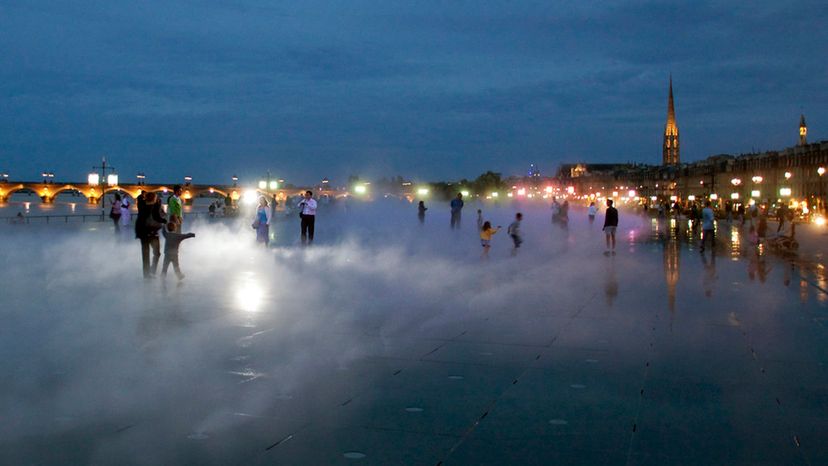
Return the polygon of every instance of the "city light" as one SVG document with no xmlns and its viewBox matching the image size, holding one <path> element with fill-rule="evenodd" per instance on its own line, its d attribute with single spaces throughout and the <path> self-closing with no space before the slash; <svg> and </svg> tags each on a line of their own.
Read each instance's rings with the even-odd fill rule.
<svg viewBox="0 0 828 466">
<path fill-rule="evenodd" d="M 267 182 L 263 180 L 262 180 L 258 182 L 258 188 L 262 190 L 265 190 L 267 187 Z"/>
<path fill-rule="evenodd" d="M 676 195 L 672 195 L 671 197 L 670 195 L 670 199 L 672 202 L 676 202 L 678 198 L 677 197 Z"/>
<path fill-rule="evenodd" d="M 612 197 L 615 198 L 619 197 L 618 196 L 618 192 L 617 191 L 613 191 L 612 193 Z"/>
<path fill-rule="evenodd" d="M 826 224 L 826 220 L 825 217 L 821 216 L 816 216 L 814 219 L 814 223 L 819 226 L 823 226 Z"/>
<path fill-rule="evenodd" d="M 469 191 L 464 190 L 459 193 L 464 197 L 468 197 L 469 195 Z"/>
<path fill-rule="evenodd" d="M 500 195 L 499 194 L 498 192 L 492 192 L 491 195 L 491 197 L 496 198 Z"/>
<path fill-rule="evenodd" d="M 732 180 L 731 178 L 731 184 L 734 186 L 739 186 L 741 183 L 741 179 L 737 178 L 733 178 Z"/>
<path fill-rule="evenodd" d="M 365 194 L 367 190 L 366 186 L 363 184 L 358 185 L 354 186 L 354 192 L 357 194 Z"/>
<path fill-rule="evenodd" d="M 758 175 L 752 177 L 752 181 L 756 184 L 758 184 L 762 183 L 763 179 L 763 177 Z"/>
<path fill-rule="evenodd" d="M 694 195 L 688 195 L 687 199 L 689 200 L 687 201 L 694 201 L 696 200 L 696 196 Z"/>
<path fill-rule="evenodd" d="M 731 194 L 730 196 L 732 200 L 738 200 L 740 196 L 739 197 L 739 193 L 734 193 L 736 192 L 732 193 Z"/>
<path fill-rule="evenodd" d="M 428 195 L 429 191 L 429 189 L 424 187 L 420 188 L 418 188 L 417 192 L 419 196 L 424 196 Z"/>
<path fill-rule="evenodd" d="M 521 188 L 517 190 L 517 195 L 522 196 L 526 195 L 526 190 L 525 188 Z"/>
<path fill-rule="evenodd" d="M 791 196 L 791 188 L 780 188 L 779 192 L 780 196 L 784 197 L 788 197 Z"/>
<path fill-rule="evenodd" d="M 190 184 L 192 181 L 192 177 L 190 176 L 185 176 L 184 178 L 185 184 Z"/>
<path fill-rule="evenodd" d="M 635 198 L 636 196 L 636 191 L 634 190 L 629 190 L 628 193 L 628 197 L 631 198 Z"/>
<path fill-rule="evenodd" d="M 547 186 L 545 189 L 545 191 L 547 194 L 551 194 L 553 192 L 553 188 L 551 186 Z"/>
<path fill-rule="evenodd" d="M 657 196 L 652 196 L 651 195 L 650 200 L 654 202 L 657 201 Z"/>
<path fill-rule="evenodd" d="M 275 180 L 273 180 L 269 182 L 269 189 L 272 190 L 276 190 L 278 187 L 278 182 Z"/>
<path fill-rule="evenodd" d="M 758 190 L 752 190 L 751 193 L 751 197 L 755 198 L 759 198 L 761 195 L 760 191 Z"/>
<path fill-rule="evenodd" d="M 258 201 L 258 193 L 254 190 L 246 190 L 243 195 L 242 202 L 247 205 L 255 205 Z"/>
<path fill-rule="evenodd" d="M 573 195 L 575 192 L 575 188 L 572 186 L 568 186 L 567 189 L 567 193 L 571 195 Z"/>
<path fill-rule="evenodd" d="M 90 173 L 87 178 L 88 184 L 94 186 L 99 184 L 100 182 L 100 175 L 96 173 Z"/>
<path fill-rule="evenodd" d="M 118 175 L 114 173 L 113 174 L 109 174 L 107 177 L 107 184 L 110 186 L 117 186 L 118 184 Z"/>
<path fill-rule="evenodd" d="M 718 195 L 715 193 L 713 193 L 709 195 L 710 200 L 716 200 L 718 199 Z"/>
<path fill-rule="evenodd" d="M 792 177 L 792 173 L 786 171 L 784 174 L 785 179 L 788 180 Z"/>
<path fill-rule="evenodd" d="M 817 170 L 817 174 L 818 172 L 819 176 L 823 176 L 825 174 L 826 170 L 824 167 L 819 167 Z M 824 219 L 823 220 L 824 222 Z"/>
</svg>

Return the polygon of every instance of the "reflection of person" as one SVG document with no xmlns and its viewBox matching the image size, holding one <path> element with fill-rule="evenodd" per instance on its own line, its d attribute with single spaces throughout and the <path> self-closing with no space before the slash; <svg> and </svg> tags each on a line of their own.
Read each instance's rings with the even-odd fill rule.
<svg viewBox="0 0 828 466">
<path fill-rule="evenodd" d="M 701 255 L 705 272 L 703 279 L 704 292 L 706 297 L 711 297 L 713 292 L 713 286 L 717 278 L 716 271 L 716 262 L 715 249 L 711 253 L 711 258 L 708 263 L 707 256 Z"/>
<path fill-rule="evenodd" d="M 259 204 L 257 208 L 255 224 L 256 232 L 256 241 L 263 243 L 267 248 L 269 240 L 269 227 L 271 220 L 271 210 L 268 206 L 267 199 L 263 196 L 259 198 Z"/>
<path fill-rule="evenodd" d="M 301 221 L 301 239 L 303 244 L 312 243 L 314 238 L 315 218 L 317 207 L 317 202 L 313 197 L 313 192 L 309 190 L 305 192 L 303 200 L 299 204 L 300 208 L 302 209 L 300 213 Z"/>
<path fill-rule="evenodd" d="M 606 270 L 606 279 L 604 289 L 606 302 L 608 307 L 612 307 L 618 295 L 619 285 L 617 280 L 614 262 L 615 259 L 611 259 L 609 267 Z"/>
<path fill-rule="evenodd" d="M 424 201 L 420 200 L 418 204 L 418 218 L 420 223 L 423 224 L 424 222 L 425 217 L 425 213 L 428 208 L 424 206 Z"/>
<path fill-rule="evenodd" d="M 478 231 L 482 230 L 483 222 L 484 222 L 481 209 L 477 209 L 477 227 Z"/>
<path fill-rule="evenodd" d="M 162 270 L 162 277 L 166 277 L 169 265 L 173 265 L 174 271 L 179 280 L 186 278 L 180 269 L 179 262 L 179 245 L 184 239 L 196 237 L 194 233 L 190 233 L 184 234 L 173 231 L 178 225 L 169 222 L 163 232 L 165 238 L 164 255 L 164 260 Z"/>
<path fill-rule="evenodd" d="M 121 226 L 127 226 L 131 223 L 131 219 L 130 204 L 128 198 L 124 197 L 121 202 L 120 210 L 121 212 L 121 218 L 120 220 Z"/>
<path fill-rule="evenodd" d="M 604 255 L 615 254 L 616 238 L 616 231 L 618 223 L 618 213 L 617 209 L 613 207 L 613 200 L 607 198 L 607 208 L 605 212 L 605 220 L 603 228 L 606 238 L 606 244 L 607 250 Z"/>
<path fill-rule="evenodd" d="M 167 203 L 168 208 L 167 211 L 169 218 L 169 222 L 174 224 L 176 231 L 180 231 L 183 219 L 182 216 L 182 202 L 181 197 L 182 189 L 180 185 L 175 185 L 173 188 L 173 194 L 168 198 Z"/>
<path fill-rule="evenodd" d="M 144 278 L 150 278 L 156 274 L 160 253 L 159 231 L 167 221 L 163 214 L 160 203 L 156 194 L 151 192 L 142 195 L 138 203 L 139 209 L 135 227 L 136 236 L 141 242 L 142 253 L 143 271 Z M 150 248 L 154 252 L 150 261 Z"/>
<path fill-rule="evenodd" d="M 460 228 L 462 209 L 464 205 L 462 193 L 458 193 L 455 199 L 450 202 L 451 216 L 451 229 Z"/>
<path fill-rule="evenodd" d="M 714 222 L 715 216 L 712 207 L 711 201 L 705 201 L 705 206 L 702 210 L 702 237 L 701 241 L 700 252 L 704 252 L 706 243 L 709 236 L 710 240 L 711 248 L 715 248 L 715 241 Z"/>
<path fill-rule="evenodd" d="M 496 228 L 492 228 L 490 221 L 485 221 L 480 232 L 481 245 L 483 249 L 481 257 L 484 258 L 488 258 L 489 251 L 491 247 L 491 240 L 492 236 L 498 232 L 500 228 L 500 225 Z"/>
<path fill-rule="evenodd" d="M 515 255 L 522 242 L 523 242 L 520 231 L 520 224 L 522 220 L 522 213 L 518 212 L 515 217 L 515 221 L 510 224 L 507 230 L 507 232 L 511 237 L 513 241 L 514 247 L 513 245 L 512 255 Z"/>
</svg>

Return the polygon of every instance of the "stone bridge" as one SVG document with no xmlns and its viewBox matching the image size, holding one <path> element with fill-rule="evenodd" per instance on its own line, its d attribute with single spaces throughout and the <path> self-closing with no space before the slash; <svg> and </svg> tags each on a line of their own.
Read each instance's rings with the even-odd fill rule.
<svg viewBox="0 0 828 466">
<path fill-rule="evenodd" d="M 165 193 L 172 192 L 173 184 L 146 184 L 92 185 L 85 183 L 4 182 L 0 184 L 0 203 L 7 202 L 12 194 L 22 191 L 35 193 L 45 203 L 52 203 L 59 194 L 64 192 L 81 194 L 92 204 L 99 203 L 101 197 L 111 193 L 120 193 L 135 198 L 142 192 L 150 192 Z M 268 190 L 238 186 L 210 185 L 182 184 L 182 199 L 188 204 L 198 197 L 217 197 L 225 198 L 229 197 L 234 201 L 239 200 L 244 193 L 252 191 L 265 195 L 274 197 L 278 200 L 282 201 L 292 196 L 300 195 L 308 189 L 314 190 L 315 196 L 326 196 L 335 197 L 348 196 L 347 192 L 298 187 Z"/>
</svg>

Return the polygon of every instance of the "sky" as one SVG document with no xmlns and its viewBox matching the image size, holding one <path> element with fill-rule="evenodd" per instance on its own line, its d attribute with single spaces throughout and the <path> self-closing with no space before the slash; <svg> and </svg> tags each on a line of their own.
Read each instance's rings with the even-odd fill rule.
<svg viewBox="0 0 828 466">
<path fill-rule="evenodd" d="M 583 161 L 660 163 L 669 76 L 673 77 L 682 162 L 719 154 L 781 149 L 797 144 L 799 114 L 805 113 L 811 141 L 828 139 L 828 29 L 828 3 L 819 0 L 781 1 L 450 1 L 403 2 L 372 0 L 279 2 L 194 0 L 132 2 L 121 0 L 82 1 L 3 0 L 0 5 L 0 168 L 18 180 L 37 180 L 42 171 L 53 171 L 59 180 L 82 180 L 103 155 L 125 181 L 144 171 L 148 182 L 171 182 L 191 175 L 196 183 L 228 183 L 233 174 L 250 183 L 267 173 L 297 184 L 310 184 L 324 177 L 341 184 L 351 175 L 372 177 L 400 175 L 422 181 L 472 178 L 487 170 L 523 175 L 531 162 L 550 175 L 560 163 Z"/>
</svg>

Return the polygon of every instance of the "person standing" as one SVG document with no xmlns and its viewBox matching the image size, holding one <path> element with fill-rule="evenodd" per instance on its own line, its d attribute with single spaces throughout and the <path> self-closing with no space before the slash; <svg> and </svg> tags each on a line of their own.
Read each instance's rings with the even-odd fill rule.
<svg viewBox="0 0 828 466">
<path fill-rule="evenodd" d="M 158 260 L 161 254 L 160 249 L 159 231 L 167 221 L 162 211 L 160 202 L 155 192 L 150 192 L 142 195 L 138 203 L 139 209 L 135 227 L 136 238 L 141 241 L 143 272 L 144 278 L 152 278 L 156 273 L 158 265 Z M 153 252 L 152 259 L 150 257 L 150 248 Z"/>
<path fill-rule="evenodd" d="M 705 251 L 705 246 L 708 236 L 710 239 L 711 248 L 715 248 L 715 240 L 714 223 L 715 215 L 713 210 L 711 201 L 707 200 L 704 207 L 701 212 L 702 234 L 700 249 L 702 253 Z"/>
<path fill-rule="evenodd" d="M 173 188 L 173 194 L 167 199 L 167 213 L 169 217 L 169 223 L 173 223 L 175 226 L 175 231 L 180 232 L 183 219 L 181 193 L 182 195 L 182 189 L 180 185 L 175 185 Z"/>
<path fill-rule="evenodd" d="M 462 193 L 458 193 L 455 199 L 450 202 L 451 214 L 451 228 L 453 229 L 457 228 L 458 230 L 460 227 L 462 209 L 464 205 Z"/>
<path fill-rule="evenodd" d="M 110 217 L 114 224 L 116 234 L 120 233 L 120 229 L 121 209 L 122 201 L 121 197 L 119 193 L 115 193 L 114 198 L 111 202 L 111 206 Z"/>
<path fill-rule="evenodd" d="M 520 231 L 520 224 L 522 220 L 522 213 L 518 212 L 515 217 L 515 221 L 510 224 L 506 232 L 512 237 L 513 242 L 512 256 L 517 255 L 517 251 L 523 241 Z"/>
<path fill-rule="evenodd" d="M 314 237 L 315 217 L 318 203 L 313 197 L 313 192 L 309 190 L 305 192 L 303 200 L 299 204 L 300 209 L 301 227 L 301 236 L 302 244 L 309 244 L 313 242 Z"/>
<path fill-rule="evenodd" d="M 618 223 L 618 211 L 613 205 L 613 199 L 607 199 L 607 208 L 605 212 L 605 220 L 603 228 L 606 238 L 606 244 L 607 250 L 604 255 L 615 255 L 616 237 L 616 231 Z"/>
<path fill-rule="evenodd" d="M 268 202 L 264 196 L 259 198 L 259 204 L 257 208 L 256 217 L 253 225 L 256 230 L 256 241 L 263 243 L 265 247 L 268 247 L 269 239 L 269 227 L 271 220 L 271 210 L 268 206 Z"/>
<path fill-rule="evenodd" d="M 420 224 L 424 224 L 425 215 L 425 211 L 429 209 L 424 205 L 424 201 L 420 200 L 418 204 L 418 217 Z"/>
<path fill-rule="evenodd" d="M 128 198 L 124 197 L 121 202 L 120 210 L 121 212 L 121 216 L 120 220 L 121 226 L 129 226 L 131 222 L 131 217 L 130 204 Z"/>
<path fill-rule="evenodd" d="M 597 208 L 595 204 L 595 202 L 591 202 L 588 209 L 588 216 L 590 225 L 594 224 L 595 217 L 597 213 Z"/>
</svg>

